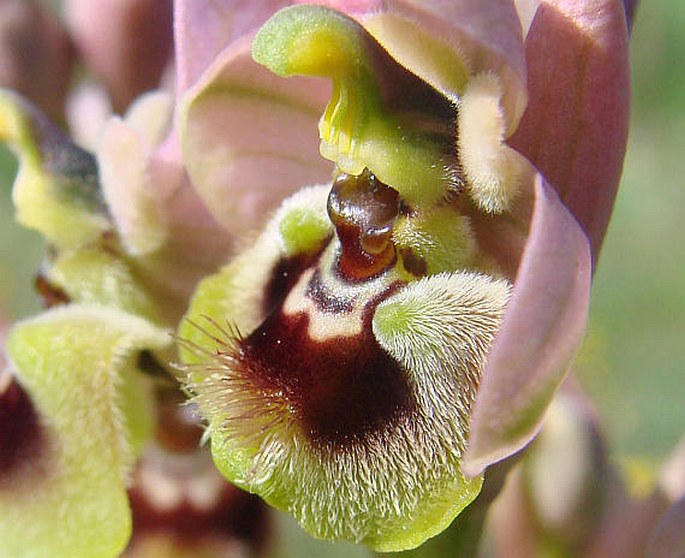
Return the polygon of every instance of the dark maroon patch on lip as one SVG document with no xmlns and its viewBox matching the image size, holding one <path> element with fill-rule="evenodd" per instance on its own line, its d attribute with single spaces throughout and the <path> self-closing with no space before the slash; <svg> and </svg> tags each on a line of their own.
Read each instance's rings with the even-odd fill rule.
<svg viewBox="0 0 685 558">
<path fill-rule="evenodd" d="M 41 446 L 42 430 L 37 413 L 29 396 L 13 377 L 7 387 L 0 392 L 0 486 L 4 477 L 13 473 L 21 467 L 34 461 L 41 452 Z"/>
<path fill-rule="evenodd" d="M 311 340 L 308 331 L 309 317 L 303 314 L 288 316 L 276 311 L 256 330 L 240 344 L 239 357 L 256 389 L 281 390 L 306 432 L 317 441 L 345 444 L 362 438 L 366 435 L 391 424 L 413 408 L 414 401 L 403 371 L 398 365 L 376 342 L 369 323 L 364 325 L 359 335 L 350 337 L 338 337 L 322 342 Z"/>
<path fill-rule="evenodd" d="M 264 315 L 270 314 L 283 300 L 287 294 L 294 286 L 301 275 L 313 262 L 318 253 L 316 254 L 305 254 L 298 256 L 279 260 L 274 267 L 266 287 L 263 308 Z"/>
</svg>

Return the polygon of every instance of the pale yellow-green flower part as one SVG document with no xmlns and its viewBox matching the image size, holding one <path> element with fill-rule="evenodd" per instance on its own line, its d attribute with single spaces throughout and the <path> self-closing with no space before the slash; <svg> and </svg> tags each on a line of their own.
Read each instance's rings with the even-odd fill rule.
<svg viewBox="0 0 685 558">
<path fill-rule="evenodd" d="M 477 248 L 468 217 L 458 213 L 450 206 L 440 206 L 427 211 L 398 218 L 393 228 L 393 241 L 401 256 L 404 249 L 409 249 L 416 256 L 420 258 L 425 262 L 427 275 L 432 275 L 443 272 L 473 267 Z"/>
<path fill-rule="evenodd" d="M 73 144 L 39 112 L 19 97 L 8 91 L 0 90 L 0 141 L 8 144 L 18 156 L 20 165 L 13 191 L 17 220 L 24 226 L 41 232 L 48 242 L 59 248 L 71 248 L 88 243 L 110 228 L 111 224 L 97 189 L 97 170 L 91 156 Z"/>
<path fill-rule="evenodd" d="M 324 241 L 332 234 L 333 226 L 326 213 L 326 207 L 329 189 L 329 185 L 323 185 L 305 188 L 285 200 L 274 216 L 267 235 L 277 239 L 285 257 L 295 256 L 314 252 L 321 249 Z"/>
<path fill-rule="evenodd" d="M 456 109 L 449 100 L 400 66 L 361 25 L 343 14 L 321 6 L 301 5 L 281 10 L 260 29 L 253 44 L 253 58 L 280 76 L 303 75 L 329 77 L 333 83 L 332 97 L 319 124 L 321 154 L 336 163 L 343 172 L 357 176 L 367 167 L 383 182 L 399 191 L 403 198 L 411 202 L 431 203 L 442 196 L 455 179 L 454 140 L 449 129 L 456 117 Z"/>
<path fill-rule="evenodd" d="M 135 357 L 141 349 L 162 350 L 170 345 L 171 336 L 142 319 L 100 306 L 71 305 L 57 308 L 36 318 L 18 323 L 7 338 L 7 352 L 10 365 L 18 381 L 30 395 L 42 426 L 35 466 L 25 471 L 15 484 L 0 488 L 0 555 L 16 558 L 42 557 L 61 558 L 113 558 L 119 555 L 127 544 L 131 529 L 131 515 L 126 492 L 127 470 L 152 432 L 153 422 L 150 387 L 146 378 L 135 369 Z"/>
<path fill-rule="evenodd" d="M 75 302 L 90 304 L 100 304 L 118 309 L 144 318 L 156 324 L 162 325 L 165 321 L 152 294 L 145 289 L 133 266 L 123 256 L 115 254 L 100 245 L 95 244 L 76 250 L 64 251 L 56 255 L 45 272 L 48 279 L 53 285 L 60 288 Z"/>
<path fill-rule="evenodd" d="M 280 227 L 281 236 L 288 253 L 297 254 L 306 253 L 321 246 L 321 240 L 327 237 L 331 232 L 331 223 L 326 217 L 307 208 L 301 208 L 288 213 L 281 222 Z"/>
</svg>

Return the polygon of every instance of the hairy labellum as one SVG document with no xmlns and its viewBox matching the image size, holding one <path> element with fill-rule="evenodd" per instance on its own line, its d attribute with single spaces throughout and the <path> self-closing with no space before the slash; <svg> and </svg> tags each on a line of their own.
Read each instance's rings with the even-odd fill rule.
<svg viewBox="0 0 685 558">
<path fill-rule="evenodd" d="M 292 513 L 315 537 L 361 541 L 384 551 L 414 546 L 443 529 L 479 491 L 481 479 L 465 480 L 458 467 L 468 432 L 469 414 L 488 348 L 497 329 L 509 294 L 509 283 L 474 272 L 443 273 L 408 283 L 394 266 L 363 280 L 351 280 L 340 270 L 345 250 L 351 248 L 334 236 L 307 267 L 282 265 L 296 255 L 274 251 L 269 267 L 271 273 L 288 273 L 291 288 L 275 294 L 262 289 L 273 281 L 255 281 L 253 289 L 232 290 L 235 285 L 247 286 L 252 269 L 244 263 L 255 260 L 262 245 L 286 245 L 277 233 L 292 212 L 325 212 L 328 187 L 308 188 L 287 201 L 252 249 L 202 285 L 189 314 L 196 323 L 181 330 L 189 350 L 188 385 L 209 425 L 215 459 L 228 479 Z M 270 312 L 247 321 L 240 311 L 241 300 L 279 300 Z M 202 315 L 211 317 L 212 323 L 202 323 Z"/>
</svg>

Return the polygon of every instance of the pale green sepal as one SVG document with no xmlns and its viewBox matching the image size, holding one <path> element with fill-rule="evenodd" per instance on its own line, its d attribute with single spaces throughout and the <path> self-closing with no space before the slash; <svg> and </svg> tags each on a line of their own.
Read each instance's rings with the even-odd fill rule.
<svg viewBox="0 0 685 558">
<path fill-rule="evenodd" d="M 253 43 L 253 58 L 280 76 L 300 75 L 328 77 L 333 81 L 332 97 L 319 123 L 320 151 L 324 157 L 335 162 L 343 172 L 358 175 L 367 167 L 383 182 L 397 190 L 409 201 L 421 200 L 429 203 L 439 199 L 457 178 L 454 142 L 456 110 L 452 102 L 398 64 L 360 24 L 339 12 L 322 6 L 300 5 L 283 9 L 271 18 L 258 32 Z"/>
<path fill-rule="evenodd" d="M 72 143 L 64 133 L 24 99 L 9 91 L 0 90 L 0 141 L 6 142 L 19 158 L 19 169 L 13 189 L 13 197 L 17 219 L 24 226 L 38 231 L 52 244 L 59 248 L 67 248 L 85 245 L 112 227 L 98 184 L 96 163 L 92 155 Z"/>
<path fill-rule="evenodd" d="M 135 356 L 141 349 L 162 350 L 170 344 L 171 336 L 144 320 L 118 311 L 97 306 L 69 305 L 17 324 L 7 337 L 7 355 L 13 372 L 30 396 L 42 425 L 44 455 L 39 458 L 37 469 L 27 472 L 12 490 L 0 492 L 0 555 L 16 558 L 115 558 L 125 549 L 131 531 L 131 515 L 126 492 L 127 473 L 135 454 L 153 430 L 147 379 L 135 371 Z"/>
</svg>

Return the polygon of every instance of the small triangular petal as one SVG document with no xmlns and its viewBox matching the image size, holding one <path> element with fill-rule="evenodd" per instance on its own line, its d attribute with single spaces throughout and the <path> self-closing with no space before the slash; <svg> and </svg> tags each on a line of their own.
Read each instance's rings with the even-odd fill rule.
<svg viewBox="0 0 685 558">
<path fill-rule="evenodd" d="M 131 108 L 125 120 L 113 116 L 104 125 L 97 151 L 98 169 L 104 195 L 117 227 L 117 231 L 130 255 L 142 256 L 159 248 L 164 242 L 168 233 L 162 206 L 163 191 L 156 189 L 149 167 L 152 152 L 168 127 L 172 109 L 170 97 L 162 93 L 154 93 L 140 98 Z"/>
</svg>

